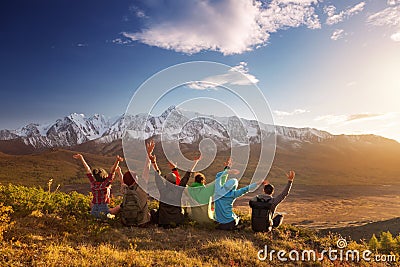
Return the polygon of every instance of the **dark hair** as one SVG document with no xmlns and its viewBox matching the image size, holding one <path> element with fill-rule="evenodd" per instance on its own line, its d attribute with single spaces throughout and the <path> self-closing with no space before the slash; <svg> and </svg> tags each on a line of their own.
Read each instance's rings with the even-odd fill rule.
<svg viewBox="0 0 400 267">
<path fill-rule="evenodd" d="M 205 178 L 204 174 L 200 173 L 197 173 L 195 176 L 195 182 L 200 183 L 206 182 L 206 178 Z"/>
<path fill-rule="evenodd" d="M 270 184 L 266 184 L 264 187 L 264 193 L 270 195 L 272 195 L 274 191 L 274 186 Z"/>
<path fill-rule="evenodd" d="M 136 180 L 135 180 L 137 177 L 136 173 L 132 171 L 130 171 L 126 172 L 123 176 L 123 182 L 128 186 L 130 186 L 134 184 L 135 182 L 136 184 Z"/>
<path fill-rule="evenodd" d="M 97 182 L 103 182 L 108 176 L 107 170 L 106 172 L 103 168 L 94 168 L 92 171 L 93 176 Z"/>
</svg>

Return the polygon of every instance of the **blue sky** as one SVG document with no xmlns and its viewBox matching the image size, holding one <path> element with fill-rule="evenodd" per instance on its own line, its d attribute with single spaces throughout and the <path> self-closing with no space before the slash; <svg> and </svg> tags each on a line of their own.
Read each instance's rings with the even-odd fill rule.
<svg viewBox="0 0 400 267">
<path fill-rule="evenodd" d="M 243 74 L 251 76 L 267 98 L 277 124 L 299 127 L 313 127 L 336 133 L 358 134 L 373 133 L 400 140 L 400 74 L 400 1 L 347 1 L 281 0 L 259 1 L 214 0 L 192 1 L 183 0 L 111 1 L 47 1 L 7 0 L 0 3 L 0 82 L 2 98 L 0 128 L 17 128 L 31 122 L 48 122 L 75 112 L 90 115 L 97 113 L 112 117 L 124 112 L 134 92 L 143 82 L 156 73 L 175 64 L 198 60 L 219 62 L 239 69 Z M 175 98 L 166 101 L 178 105 Z M 153 92 L 148 91 L 149 99 L 154 98 Z M 216 108 L 209 111 L 218 114 Z"/>
</svg>

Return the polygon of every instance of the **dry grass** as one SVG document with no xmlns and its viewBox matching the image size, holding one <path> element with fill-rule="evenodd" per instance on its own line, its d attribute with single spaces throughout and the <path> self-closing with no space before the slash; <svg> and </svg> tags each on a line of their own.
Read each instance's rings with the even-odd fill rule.
<svg viewBox="0 0 400 267">
<path fill-rule="evenodd" d="M 31 191 L 42 196 L 32 200 L 29 206 L 21 205 L 22 201 L 15 201 L 16 197 L 10 198 L 15 188 L 0 186 L 0 201 L 6 203 L 12 199 L 12 205 L 15 212 L 7 215 L 14 224 L 4 234 L 4 239 L 0 246 L 0 266 L 337 266 L 338 262 L 333 262 L 326 260 L 322 262 L 297 262 L 283 263 L 275 259 L 271 261 L 259 261 L 256 253 L 265 246 L 273 250 L 309 249 L 320 251 L 329 247 L 334 247 L 338 236 L 330 235 L 320 236 L 314 231 L 288 225 L 284 225 L 270 233 L 253 233 L 250 228 L 249 214 L 241 214 L 244 222 L 245 228 L 240 231 L 227 232 L 217 230 L 212 227 L 200 228 L 191 222 L 175 229 L 165 229 L 154 226 L 147 228 L 123 227 L 118 218 L 105 222 L 96 221 L 88 215 L 89 198 L 78 194 L 52 193 L 44 190 L 20 188 L 22 193 L 19 199 L 25 199 L 23 194 L 29 195 Z M 67 211 L 58 208 L 60 199 L 66 202 L 85 199 L 85 205 L 70 206 Z M 359 266 L 356 262 L 341 266 Z M 366 244 L 355 244 L 361 248 L 366 248 Z"/>
</svg>

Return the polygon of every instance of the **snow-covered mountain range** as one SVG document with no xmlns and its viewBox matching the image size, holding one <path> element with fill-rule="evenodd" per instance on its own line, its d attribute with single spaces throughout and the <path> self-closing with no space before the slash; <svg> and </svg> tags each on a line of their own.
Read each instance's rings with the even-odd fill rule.
<svg viewBox="0 0 400 267">
<path fill-rule="evenodd" d="M 260 143 L 261 139 L 276 135 L 279 140 L 293 141 L 298 145 L 305 142 L 310 143 L 320 142 L 334 137 L 335 136 L 325 131 L 309 128 L 299 128 L 269 125 L 235 117 L 214 117 L 197 115 L 194 119 L 193 112 L 186 112 L 171 106 L 159 116 L 147 116 L 147 114 L 127 115 L 122 115 L 116 119 L 107 119 L 103 116 L 96 114 L 90 117 L 75 113 L 49 124 L 41 125 L 32 123 L 17 130 L 0 130 L 0 140 L 11 140 L 20 139 L 27 145 L 36 148 L 67 147 L 81 144 L 93 140 L 99 143 L 109 143 L 122 138 L 126 129 L 128 129 L 129 137 L 142 140 L 150 137 L 163 135 L 166 140 L 178 140 L 182 143 L 194 143 L 206 138 L 211 138 L 217 143 L 229 143 L 230 138 L 233 146 L 248 143 Z"/>
</svg>

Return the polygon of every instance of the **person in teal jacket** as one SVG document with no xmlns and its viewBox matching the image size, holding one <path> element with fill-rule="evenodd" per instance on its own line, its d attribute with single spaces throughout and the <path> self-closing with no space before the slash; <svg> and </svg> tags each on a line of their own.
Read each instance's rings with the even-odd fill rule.
<svg viewBox="0 0 400 267">
<path fill-rule="evenodd" d="M 229 158 L 223 171 L 218 173 L 215 180 L 215 191 L 214 195 L 215 203 L 215 219 L 218 224 L 217 229 L 226 230 L 231 230 L 235 229 L 238 224 L 240 219 L 233 211 L 233 205 L 236 199 L 252 190 L 257 189 L 257 185 L 258 184 L 254 183 L 242 188 L 237 189 L 238 185 L 238 179 L 231 179 L 227 180 L 229 171 L 231 167 L 232 163 L 231 159 Z"/>
</svg>

